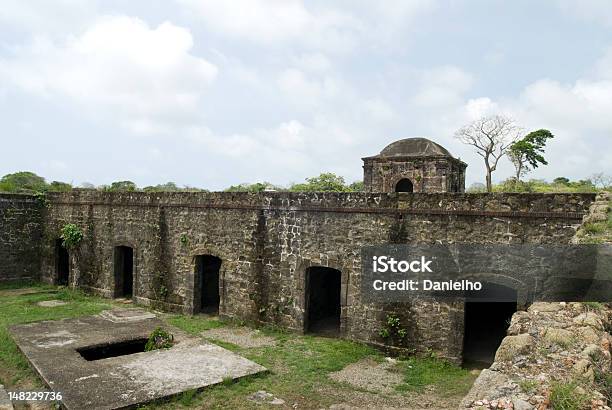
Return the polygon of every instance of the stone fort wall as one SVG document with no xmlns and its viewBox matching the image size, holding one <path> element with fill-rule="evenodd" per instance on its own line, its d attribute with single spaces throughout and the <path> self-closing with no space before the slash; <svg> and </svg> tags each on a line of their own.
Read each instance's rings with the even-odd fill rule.
<svg viewBox="0 0 612 410">
<path fill-rule="evenodd" d="M 52 283 L 56 281 L 56 241 L 63 224 L 75 223 L 84 231 L 84 238 L 77 250 L 70 251 L 70 284 L 112 298 L 114 288 L 113 247 L 124 245 L 134 248 L 134 298 L 138 303 L 152 305 L 168 310 L 193 313 L 195 291 L 194 256 L 206 254 L 217 256 L 223 260 L 220 273 L 220 315 L 243 320 L 276 324 L 299 332 L 304 330 L 305 300 L 305 270 L 312 266 L 326 266 L 341 270 L 341 333 L 343 337 L 378 344 L 384 343 L 378 334 L 388 313 L 396 313 L 409 333 L 405 346 L 418 350 L 431 349 L 454 361 L 461 360 L 463 333 L 463 305 L 423 302 L 408 304 L 365 304 L 360 299 L 361 273 L 360 248 L 365 245 L 398 243 L 569 243 L 595 194 L 466 194 L 294 193 L 111 193 L 83 190 L 47 195 L 48 206 L 38 205 L 33 197 L 5 196 L 0 215 L 0 255 L 13 255 L 0 264 L 3 275 L 33 275 L 39 269 L 41 280 Z M 11 216 L 4 208 L 19 209 L 19 217 Z"/>
<path fill-rule="evenodd" d="M 42 227 L 41 203 L 35 197 L 26 195 L 18 195 L 0 194 L 0 282 L 7 281 L 33 280 L 39 278 L 41 261 L 40 254 Z"/>
<path fill-rule="evenodd" d="M 407 345 L 419 349 L 429 348 L 452 360 L 460 360 L 463 335 L 463 305 L 426 302 L 386 305 L 362 303 L 360 299 L 360 248 L 365 245 L 394 243 L 568 243 L 594 196 L 589 194 L 401 194 L 332 193 L 109 193 L 79 190 L 68 193 L 48 195 L 49 207 L 44 210 L 44 238 L 41 245 L 41 278 L 49 283 L 55 280 L 55 241 L 62 226 L 71 221 L 84 230 L 84 239 L 79 248 L 71 253 L 71 284 L 108 297 L 114 296 L 113 247 L 126 244 L 134 249 L 134 295 L 137 302 L 188 313 L 194 309 L 194 256 L 204 254 L 215 255 L 223 260 L 220 274 L 221 316 L 274 324 L 298 331 L 304 331 L 305 297 L 305 270 L 311 266 L 328 266 L 342 271 L 341 332 L 344 337 L 374 343 L 383 343 L 378 334 L 388 312 L 398 314 L 409 333 Z"/>
</svg>

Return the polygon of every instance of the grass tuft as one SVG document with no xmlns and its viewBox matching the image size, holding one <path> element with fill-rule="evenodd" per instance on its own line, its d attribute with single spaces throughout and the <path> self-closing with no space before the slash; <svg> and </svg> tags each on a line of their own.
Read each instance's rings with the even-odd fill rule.
<svg viewBox="0 0 612 410">
<path fill-rule="evenodd" d="M 573 382 L 555 382 L 552 384 L 549 398 L 551 407 L 555 410 L 585 410 L 588 406 L 589 399 L 587 395 L 576 391 L 578 386 L 577 382 L 571 381 Z"/>
<path fill-rule="evenodd" d="M 461 393 L 466 394 L 473 382 L 475 377 L 467 370 L 446 361 L 433 357 L 411 357 L 404 361 L 400 362 L 404 375 L 404 383 L 396 387 L 398 391 L 412 391 L 421 392 L 425 387 L 432 386 L 436 387 L 436 391 L 443 396 L 449 396 Z"/>
<path fill-rule="evenodd" d="M 185 331 L 193 335 L 197 335 L 206 330 L 223 327 L 227 325 L 224 322 L 220 321 L 216 318 L 212 318 L 201 316 L 196 316 L 174 315 L 165 320 L 172 325 Z"/>
</svg>

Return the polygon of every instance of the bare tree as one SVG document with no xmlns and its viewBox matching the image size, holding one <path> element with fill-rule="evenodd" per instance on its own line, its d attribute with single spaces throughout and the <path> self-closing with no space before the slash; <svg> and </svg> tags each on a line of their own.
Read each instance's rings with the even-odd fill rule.
<svg viewBox="0 0 612 410">
<path fill-rule="evenodd" d="M 484 160 L 486 168 L 486 186 L 487 192 L 491 192 L 492 188 L 492 183 L 491 174 L 496 170 L 498 162 L 505 154 L 508 149 L 520 136 L 522 132 L 521 128 L 515 125 L 514 121 L 508 117 L 500 115 L 483 117 L 474 121 L 460 129 L 455 133 L 455 137 L 464 143 L 472 146 L 476 148 L 476 153 L 481 156 Z"/>
<path fill-rule="evenodd" d="M 597 188 L 605 189 L 609 187 L 612 187 L 612 175 L 607 175 L 602 172 L 598 173 L 596 173 L 592 175 L 590 179 Z"/>
</svg>

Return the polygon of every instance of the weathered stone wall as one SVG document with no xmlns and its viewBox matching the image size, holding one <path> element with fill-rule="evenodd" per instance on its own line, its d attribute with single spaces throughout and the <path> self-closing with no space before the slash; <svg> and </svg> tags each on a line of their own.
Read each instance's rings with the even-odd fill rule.
<svg viewBox="0 0 612 410">
<path fill-rule="evenodd" d="M 114 294 L 113 247 L 126 244 L 134 249 L 134 297 L 137 302 L 189 313 L 194 310 L 194 256 L 204 254 L 215 255 L 223 260 L 220 275 L 220 315 L 275 324 L 299 331 L 304 331 L 305 289 L 305 270 L 311 266 L 328 266 L 342 271 L 341 330 L 343 337 L 374 343 L 383 343 L 378 334 L 387 313 L 396 313 L 409 332 L 407 347 L 419 350 L 430 348 L 453 360 L 460 360 L 463 334 L 463 306 L 421 302 L 410 305 L 378 305 L 363 303 L 360 298 L 360 248 L 365 245 L 392 243 L 568 243 L 594 196 L 589 194 L 377 194 L 354 193 L 112 193 L 78 190 L 68 193 L 50 194 L 42 250 L 42 277 L 49 282 L 56 281 L 54 241 L 65 223 L 74 222 L 84 230 L 84 238 L 78 249 L 71 251 L 70 283 L 111 298 Z"/>
<path fill-rule="evenodd" d="M 420 157 L 378 157 L 364 158 L 364 187 L 366 192 L 395 192 L 396 185 L 402 179 L 407 178 L 412 182 L 414 192 L 438 193 L 443 192 L 465 192 L 465 174 L 466 164 L 456 159 L 444 157 L 432 157 L 422 156 Z"/>
<path fill-rule="evenodd" d="M 26 195 L 0 194 L 0 281 L 33 280 L 38 278 L 40 270 L 40 249 L 42 226 L 41 212 L 43 207 L 35 197 Z"/>
<path fill-rule="evenodd" d="M 525 311 L 518 311 L 512 317 L 506 336 L 497 350 L 493 364 L 481 372 L 470 391 L 459 405 L 458 409 L 537 409 L 554 407 L 560 404 L 552 402 L 552 386 L 556 383 L 571 383 L 571 396 L 583 402 L 581 408 L 609 410 L 612 400 L 608 376 L 612 370 L 612 303 L 556 303 L 536 302 Z M 608 233 L 604 231 L 601 240 L 595 241 L 585 233 L 585 224 L 606 221 L 612 209 L 609 204 L 612 199 L 610 192 L 600 192 L 590 206 L 583 219 L 583 223 L 570 243 L 610 243 Z"/>
</svg>

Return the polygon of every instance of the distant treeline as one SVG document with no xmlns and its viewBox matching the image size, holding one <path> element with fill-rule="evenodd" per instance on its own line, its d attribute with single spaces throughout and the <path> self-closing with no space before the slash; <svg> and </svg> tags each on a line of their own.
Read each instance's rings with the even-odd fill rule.
<svg viewBox="0 0 612 410">
<path fill-rule="evenodd" d="M 8 174 L 0 178 L 0 192 L 28 193 L 45 192 L 63 192 L 78 188 L 92 189 L 113 192 L 128 192 L 132 191 L 151 192 L 208 192 L 207 189 L 186 186 L 180 187 L 173 182 L 139 188 L 133 181 L 117 181 L 107 185 L 95 186 L 89 183 L 84 183 L 77 187 L 65 182 L 53 181 L 49 183 L 42 177 L 28 171 Z M 493 192 L 595 192 L 599 190 L 612 190 L 612 177 L 599 172 L 589 179 L 574 181 L 564 177 L 555 178 L 552 182 L 534 179 L 527 181 L 517 181 L 514 177 L 493 186 Z M 343 177 L 330 173 L 323 173 L 316 177 L 306 178 L 305 182 L 292 184 L 288 187 L 283 187 L 267 182 L 245 183 L 228 187 L 223 191 L 230 192 L 253 192 L 276 191 L 307 192 L 356 192 L 363 191 L 363 181 L 358 181 L 348 184 Z M 473 183 L 466 192 L 486 192 L 486 186 L 481 183 Z"/>
<path fill-rule="evenodd" d="M 493 192 L 518 192 L 551 193 L 557 192 L 559 193 L 568 192 L 566 193 L 595 192 L 605 190 L 612 191 L 612 177 L 601 173 L 594 175 L 588 179 L 573 181 L 565 177 L 557 177 L 551 183 L 541 179 L 533 179 L 526 181 L 519 181 L 514 178 L 510 178 L 497 184 L 493 184 L 492 189 Z M 476 193 L 477 192 L 486 192 L 486 186 L 481 183 L 475 183 L 466 188 L 466 192 Z"/>
<path fill-rule="evenodd" d="M 133 191 L 154 192 L 177 192 L 181 191 L 192 192 L 210 192 L 206 189 L 186 186 L 181 187 L 173 182 L 169 182 L 153 186 L 139 187 L 132 181 L 117 181 L 107 185 L 96 186 L 89 183 L 84 183 L 77 187 L 65 182 L 55 181 L 49 183 L 42 177 L 32 172 L 25 171 L 5 175 L 0 180 L 0 192 L 28 193 L 41 192 L 62 192 L 69 191 L 75 188 L 90 189 L 112 192 L 129 192 Z M 326 191 L 341 192 L 363 191 L 363 183 L 359 181 L 346 185 L 344 178 L 331 173 L 323 173 L 316 177 L 307 178 L 305 183 L 291 184 L 288 188 L 272 184 L 268 182 L 246 183 L 231 186 L 223 191 L 229 192 L 252 192 L 275 191 L 316 192 Z"/>
</svg>

